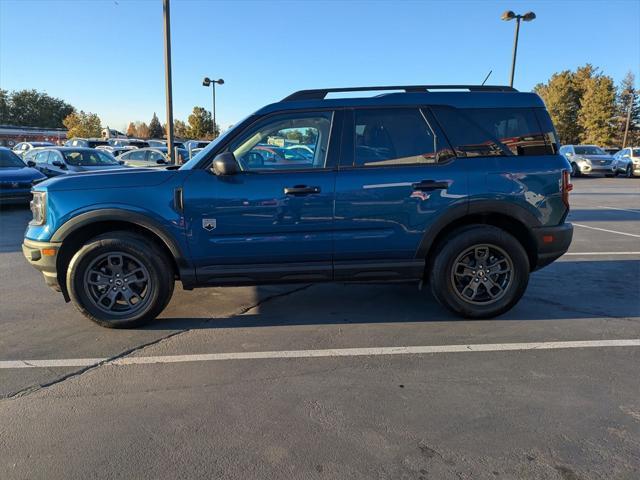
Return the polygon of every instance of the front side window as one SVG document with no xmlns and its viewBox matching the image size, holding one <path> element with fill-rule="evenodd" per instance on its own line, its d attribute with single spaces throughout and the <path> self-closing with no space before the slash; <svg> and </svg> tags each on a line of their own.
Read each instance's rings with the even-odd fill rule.
<svg viewBox="0 0 640 480">
<path fill-rule="evenodd" d="M 542 129 L 534 110 L 529 108 L 493 108 L 459 109 L 439 106 L 432 108 L 435 114 L 451 141 L 458 156 L 466 157 L 512 155 L 520 156 L 543 155 L 554 154 L 557 150 L 557 143 L 552 128 L 548 135 Z"/>
<path fill-rule="evenodd" d="M 238 140 L 232 143 L 230 150 L 235 156 L 243 170 L 282 170 L 324 168 L 326 161 L 332 122 L 332 112 L 310 112 L 306 113 L 274 115 L 259 122 Z M 306 148 L 307 156 L 289 147 L 298 146 Z"/>
<path fill-rule="evenodd" d="M 46 164 L 48 160 L 49 155 L 49 151 L 40 151 L 36 154 L 35 158 L 35 162 L 38 164 Z"/>
<path fill-rule="evenodd" d="M 155 151 L 150 151 L 149 154 L 148 160 L 151 162 L 156 162 L 160 160 L 164 161 L 165 159 L 164 155 L 162 153 Z"/>
<path fill-rule="evenodd" d="M 424 164 L 432 164 L 444 159 L 442 154 L 448 149 L 444 140 L 427 121 L 423 113 L 418 108 L 390 108 L 388 109 L 364 109 L 355 111 L 354 122 L 355 166 L 382 166 Z"/>
</svg>

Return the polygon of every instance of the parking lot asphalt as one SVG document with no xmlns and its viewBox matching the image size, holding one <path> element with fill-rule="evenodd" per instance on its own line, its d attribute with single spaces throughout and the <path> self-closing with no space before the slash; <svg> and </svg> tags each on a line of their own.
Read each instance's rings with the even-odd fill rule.
<svg viewBox="0 0 640 480">
<path fill-rule="evenodd" d="M 513 310 L 494 320 L 462 321 L 449 314 L 415 284 L 334 284 L 177 291 L 170 305 L 154 324 L 137 330 L 107 330 L 92 324 L 46 287 L 40 275 L 23 260 L 20 245 L 29 210 L 17 207 L 0 211 L 0 366 L 10 361 L 45 360 L 40 368 L 0 368 L 0 478 L 412 478 L 538 478 L 543 479 L 640 478 L 640 347 L 621 342 L 640 338 L 640 180 L 621 178 L 575 178 L 570 219 L 576 227 L 570 252 L 552 265 L 532 275 L 526 295 Z M 378 347 L 435 347 L 428 353 L 387 354 Z M 598 341 L 589 348 L 566 348 L 565 342 Z M 55 360 L 75 360 L 72 366 L 57 366 Z M 512 343 L 529 345 L 511 351 Z"/>
</svg>

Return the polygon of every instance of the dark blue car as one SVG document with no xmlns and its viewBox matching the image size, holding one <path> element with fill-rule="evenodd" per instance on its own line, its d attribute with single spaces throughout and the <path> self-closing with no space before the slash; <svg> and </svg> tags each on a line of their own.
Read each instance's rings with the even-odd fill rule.
<svg viewBox="0 0 640 480">
<path fill-rule="evenodd" d="M 29 167 L 14 153 L 9 149 L 4 147 L 0 147 L 0 204 L 4 205 L 13 204 L 27 204 L 31 199 L 31 190 L 34 185 L 43 180 L 47 177 L 35 169 Z"/>
<path fill-rule="evenodd" d="M 91 320 L 108 327 L 131 327 L 154 319 L 171 299 L 175 278 L 187 289 L 207 286 L 336 281 L 415 281 L 417 285 L 427 284 L 438 302 L 465 318 L 488 318 L 509 310 L 524 295 L 530 273 L 552 262 L 569 248 L 573 227 L 565 222 L 569 209 L 569 163 L 559 153 L 555 130 L 539 96 L 505 87 L 472 86 L 403 86 L 300 91 L 249 116 L 179 168 L 120 170 L 72 175 L 47 181 L 34 188 L 33 219 L 27 229 L 22 251 L 30 263 L 44 274 L 46 281 Z M 302 161 L 291 161 L 284 156 L 264 157 L 264 150 L 290 142 L 302 146 L 311 153 Z M 326 98 L 330 93 L 358 90 L 396 91 L 368 98 Z"/>
</svg>

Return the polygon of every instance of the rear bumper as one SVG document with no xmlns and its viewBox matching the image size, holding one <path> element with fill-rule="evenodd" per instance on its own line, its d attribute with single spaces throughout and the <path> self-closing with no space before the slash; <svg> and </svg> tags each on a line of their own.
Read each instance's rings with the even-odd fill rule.
<svg viewBox="0 0 640 480">
<path fill-rule="evenodd" d="M 569 223 L 564 223 L 560 225 L 551 227 L 542 227 L 534 228 L 533 231 L 537 246 L 537 262 L 532 270 L 537 270 L 551 263 L 568 251 L 573 235 L 573 226 Z"/>
<path fill-rule="evenodd" d="M 56 267 L 57 257 L 61 243 L 49 242 L 41 242 L 25 239 L 22 245 L 23 254 L 31 265 L 43 274 L 46 284 L 56 291 L 62 291 L 58 281 Z"/>
</svg>

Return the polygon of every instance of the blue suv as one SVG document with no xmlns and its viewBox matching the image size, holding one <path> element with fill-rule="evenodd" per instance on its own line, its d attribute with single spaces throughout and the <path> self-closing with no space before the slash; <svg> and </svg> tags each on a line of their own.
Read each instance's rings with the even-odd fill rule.
<svg viewBox="0 0 640 480">
<path fill-rule="evenodd" d="M 558 140 L 544 104 L 537 95 L 496 86 L 394 86 L 299 91 L 254 113 L 221 136 L 183 166 L 157 170 L 137 169 L 90 173 L 49 180 L 33 187 L 32 218 L 26 232 L 22 251 L 30 263 L 44 274 L 45 280 L 90 319 L 106 327 L 134 327 L 156 318 L 170 301 L 176 278 L 186 288 L 304 282 L 405 280 L 428 284 L 437 301 L 465 318 L 488 318 L 509 310 L 524 295 L 530 272 L 545 266 L 565 253 L 571 242 L 572 226 L 565 222 L 569 208 L 569 162 L 558 153 Z M 382 91 L 378 96 L 363 98 L 326 98 L 330 95 L 361 90 Z"/>
</svg>

